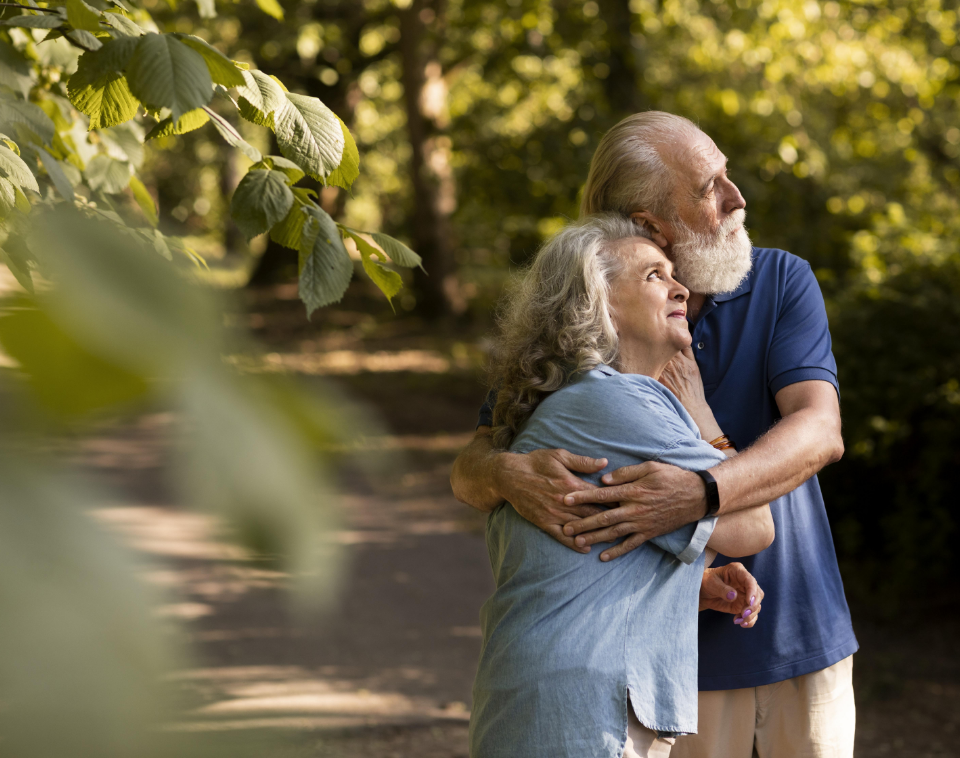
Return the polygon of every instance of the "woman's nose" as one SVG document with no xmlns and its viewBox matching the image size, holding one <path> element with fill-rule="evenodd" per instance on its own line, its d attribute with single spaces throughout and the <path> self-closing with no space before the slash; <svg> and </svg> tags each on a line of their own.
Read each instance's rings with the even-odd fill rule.
<svg viewBox="0 0 960 758">
<path fill-rule="evenodd" d="M 688 300 L 689 296 L 689 290 L 684 286 L 675 281 L 674 282 L 674 291 L 671 298 L 678 302 L 682 303 Z"/>
</svg>

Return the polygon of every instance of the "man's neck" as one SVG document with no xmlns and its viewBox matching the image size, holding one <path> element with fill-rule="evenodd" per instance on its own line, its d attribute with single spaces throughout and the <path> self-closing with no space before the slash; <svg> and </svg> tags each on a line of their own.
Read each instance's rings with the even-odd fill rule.
<svg viewBox="0 0 960 758">
<path fill-rule="evenodd" d="M 702 294 L 690 292 L 691 293 L 687 302 L 687 312 L 688 320 L 692 323 L 696 323 L 702 308 L 706 300 L 706 296 Z"/>
</svg>

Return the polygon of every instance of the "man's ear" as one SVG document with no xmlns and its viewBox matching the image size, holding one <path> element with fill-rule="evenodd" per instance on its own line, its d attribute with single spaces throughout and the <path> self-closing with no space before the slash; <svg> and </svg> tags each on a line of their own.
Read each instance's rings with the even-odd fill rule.
<svg viewBox="0 0 960 758">
<path fill-rule="evenodd" d="M 666 249 L 669 243 L 663 231 L 663 225 L 660 219 L 648 211 L 636 211 L 630 214 L 631 220 L 638 225 L 646 229 L 651 235 L 653 241 L 662 248 Z"/>
</svg>

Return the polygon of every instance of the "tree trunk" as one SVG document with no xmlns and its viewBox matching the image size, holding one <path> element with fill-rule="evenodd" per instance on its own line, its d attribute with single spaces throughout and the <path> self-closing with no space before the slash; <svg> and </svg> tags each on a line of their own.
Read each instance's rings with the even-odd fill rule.
<svg viewBox="0 0 960 758">
<path fill-rule="evenodd" d="M 610 72 L 604 82 L 604 87 L 611 115 L 617 120 L 621 118 L 648 108 L 650 105 L 642 90 L 642 80 L 637 73 L 641 70 L 638 59 L 641 51 L 635 46 L 630 27 L 633 20 L 633 15 L 629 7 L 629 0 L 600 0 L 601 16 L 607 24 L 607 39 L 610 49 L 608 61 Z"/>
<path fill-rule="evenodd" d="M 452 253 L 449 218 L 456 206 L 455 184 L 449 158 L 451 146 L 450 138 L 439 132 L 445 124 L 446 88 L 440 64 L 433 60 L 426 60 L 422 49 L 426 30 L 422 13 L 426 10 L 422 0 L 418 0 L 400 14 L 402 74 L 408 131 L 411 145 L 410 174 L 414 199 L 414 209 L 411 234 L 414 248 L 422 258 L 427 274 L 415 271 L 417 287 L 420 297 L 419 310 L 425 315 L 434 317 L 461 314 L 466 305 L 459 290 Z"/>
</svg>

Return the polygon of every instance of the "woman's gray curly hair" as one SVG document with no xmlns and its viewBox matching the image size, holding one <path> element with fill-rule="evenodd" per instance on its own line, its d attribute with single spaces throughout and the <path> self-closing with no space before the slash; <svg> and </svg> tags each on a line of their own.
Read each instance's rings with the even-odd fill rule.
<svg viewBox="0 0 960 758">
<path fill-rule="evenodd" d="M 620 240 L 636 237 L 650 238 L 646 230 L 619 214 L 605 213 L 591 216 L 565 227 L 541 248 L 531 265 L 507 297 L 500 320 L 500 335 L 492 369 L 491 384 L 498 394 L 493 414 L 493 442 L 496 447 L 506 449 L 537 406 L 546 396 L 564 386 L 573 374 L 592 369 L 602 364 L 616 364 L 619 356 L 619 343 L 610 305 L 610 286 L 623 269 L 623 261 L 616 249 Z"/>
</svg>

